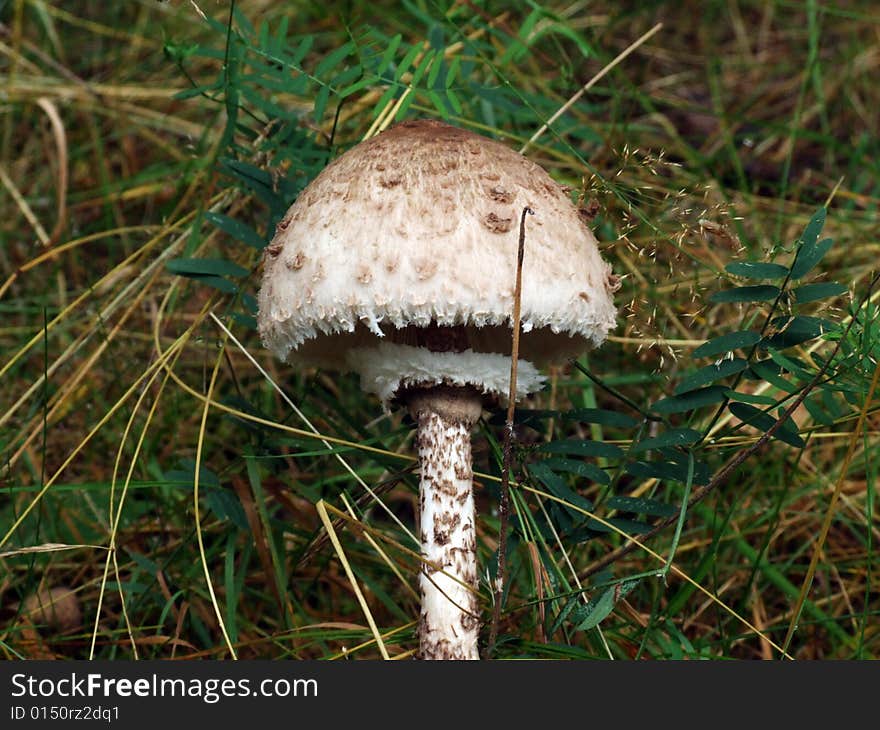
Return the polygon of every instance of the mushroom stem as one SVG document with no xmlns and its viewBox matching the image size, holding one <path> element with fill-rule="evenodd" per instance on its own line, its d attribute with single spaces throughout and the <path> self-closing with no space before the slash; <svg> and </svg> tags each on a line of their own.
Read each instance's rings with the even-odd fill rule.
<svg viewBox="0 0 880 730">
<path fill-rule="evenodd" d="M 420 524 L 423 564 L 420 576 L 421 609 L 418 632 L 419 640 L 418 658 L 428 660 L 463 660 L 478 659 L 479 609 L 477 598 L 477 572 L 471 444 L 470 431 L 482 412 L 481 395 L 474 388 L 437 386 L 410 392 L 407 397 L 410 412 L 419 425 L 417 437 L 420 471 Z"/>
</svg>

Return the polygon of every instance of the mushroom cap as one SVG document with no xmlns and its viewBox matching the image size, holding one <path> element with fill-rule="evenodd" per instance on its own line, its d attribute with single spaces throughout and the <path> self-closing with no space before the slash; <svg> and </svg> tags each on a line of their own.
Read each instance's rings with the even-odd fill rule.
<svg viewBox="0 0 880 730">
<path fill-rule="evenodd" d="M 257 324 L 264 344 L 283 360 L 298 364 L 361 372 L 362 380 L 375 380 L 370 362 L 380 361 L 380 369 L 402 369 L 400 382 L 364 386 L 386 397 L 401 384 L 431 381 L 424 372 L 458 354 L 466 356 L 465 370 L 478 372 L 459 376 L 487 391 L 506 392 L 506 385 L 487 381 L 506 380 L 509 367 L 520 216 L 526 206 L 535 212 L 526 222 L 521 305 L 520 357 L 528 364 L 557 362 L 601 343 L 614 325 L 616 312 L 611 296 L 617 282 L 598 252 L 597 242 L 565 190 L 539 166 L 499 142 L 441 122 L 418 120 L 401 123 L 355 146 L 332 162 L 305 188 L 283 218 L 265 254 Z M 456 351 L 425 354 L 424 341 L 413 342 L 412 329 L 433 328 L 463 330 L 466 343 L 427 349 Z M 541 385 L 535 368 L 519 374 L 525 393 Z M 455 366 L 448 363 L 438 382 L 450 382 Z"/>
<path fill-rule="evenodd" d="M 52 629 L 64 632 L 70 631 L 80 626 L 82 622 L 82 613 L 76 592 L 67 587 L 60 586 L 50 589 L 42 589 L 37 593 L 29 595 L 22 605 L 22 613 L 35 623 L 49 626 Z"/>
</svg>

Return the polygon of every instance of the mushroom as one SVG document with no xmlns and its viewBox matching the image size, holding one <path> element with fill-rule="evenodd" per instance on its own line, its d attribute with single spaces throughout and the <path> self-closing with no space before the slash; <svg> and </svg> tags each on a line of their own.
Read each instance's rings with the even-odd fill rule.
<svg viewBox="0 0 880 730">
<path fill-rule="evenodd" d="M 43 625 L 61 632 L 69 632 L 79 627 L 82 622 L 82 613 L 77 595 L 73 590 L 63 585 L 49 589 L 43 589 L 27 597 L 22 606 L 22 614 L 26 616 L 37 625 Z"/>
<path fill-rule="evenodd" d="M 418 657 L 424 659 L 477 659 L 480 622 L 470 434 L 484 407 L 508 397 L 520 213 L 528 206 L 535 215 L 530 219 L 522 273 L 520 341 L 516 383 L 516 399 L 540 389 L 544 380 L 536 366 L 572 357 L 602 342 L 616 321 L 611 294 L 618 283 L 599 253 L 596 240 L 568 195 L 541 167 L 496 141 L 438 121 L 418 120 L 400 123 L 340 155 L 305 188 L 279 224 L 264 256 L 264 272 L 259 298 L 258 326 L 264 345 L 290 364 L 358 373 L 363 390 L 377 395 L 383 402 L 403 404 L 416 422 L 420 474 L 421 602 Z"/>
</svg>

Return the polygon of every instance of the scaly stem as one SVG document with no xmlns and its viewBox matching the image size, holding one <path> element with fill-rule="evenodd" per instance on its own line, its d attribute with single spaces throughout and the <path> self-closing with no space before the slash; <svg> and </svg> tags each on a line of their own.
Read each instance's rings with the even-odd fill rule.
<svg viewBox="0 0 880 730">
<path fill-rule="evenodd" d="M 420 536 L 424 563 L 420 575 L 421 610 L 419 624 L 419 658 L 431 660 L 463 660 L 478 659 L 479 611 L 471 446 L 470 432 L 481 411 L 481 396 L 473 389 L 438 386 L 409 394 L 409 409 L 418 424 L 418 448 L 420 471 Z"/>
</svg>

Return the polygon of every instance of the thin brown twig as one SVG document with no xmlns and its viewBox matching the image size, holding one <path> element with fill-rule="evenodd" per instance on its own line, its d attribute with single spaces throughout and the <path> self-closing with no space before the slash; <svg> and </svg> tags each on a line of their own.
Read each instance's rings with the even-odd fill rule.
<svg viewBox="0 0 880 730">
<path fill-rule="evenodd" d="M 494 607 L 489 639 L 486 651 L 486 657 L 491 657 L 496 642 L 500 620 L 504 586 L 507 534 L 509 518 L 509 485 L 512 456 L 516 393 L 516 383 L 521 321 L 522 274 L 525 240 L 525 220 L 527 215 L 533 215 L 534 211 L 527 206 L 522 209 L 518 242 L 512 326 L 511 366 L 507 410 L 503 440 L 502 469 L 500 488 L 499 511 L 500 527 L 496 577 L 494 587 Z"/>
</svg>

